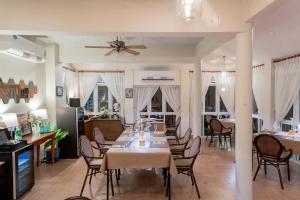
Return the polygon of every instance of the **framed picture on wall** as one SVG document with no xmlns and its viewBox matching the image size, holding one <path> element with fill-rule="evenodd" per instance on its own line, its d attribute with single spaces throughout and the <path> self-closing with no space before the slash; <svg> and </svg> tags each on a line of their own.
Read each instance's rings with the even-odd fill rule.
<svg viewBox="0 0 300 200">
<path fill-rule="evenodd" d="M 31 123 L 29 121 L 29 117 L 27 113 L 23 113 L 25 114 L 17 114 L 17 117 L 20 128 L 22 132 L 22 136 L 23 135 L 33 134 L 32 133 Z"/>
<path fill-rule="evenodd" d="M 59 86 L 56 86 L 56 96 L 63 96 L 63 87 Z"/>
<path fill-rule="evenodd" d="M 133 98 L 133 88 L 126 88 L 125 91 L 125 97 L 128 98 Z"/>
</svg>

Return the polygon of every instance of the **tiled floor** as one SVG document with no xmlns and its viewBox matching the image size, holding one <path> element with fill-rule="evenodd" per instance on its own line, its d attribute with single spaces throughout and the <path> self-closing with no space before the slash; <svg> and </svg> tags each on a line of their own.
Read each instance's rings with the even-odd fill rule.
<svg viewBox="0 0 300 200">
<path fill-rule="evenodd" d="M 194 166 L 195 175 L 198 182 L 202 200 L 235 200 L 235 172 L 234 155 L 233 151 L 223 150 L 216 147 L 208 147 L 206 142 L 203 142 L 203 146 L 202 151 Z M 77 160 L 61 160 L 53 166 L 44 164 L 37 169 L 35 186 L 21 200 L 62 200 L 67 197 L 78 195 L 83 181 L 86 170 L 85 161 L 81 158 Z M 155 172 L 151 170 L 137 170 L 123 170 L 119 186 L 115 186 L 115 196 L 110 199 L 121 200 L 154 200 L 165 199 L 162 176 L 160 171 Z M 269 167 L 267 178 L 262 172 L 258 174 L 257 180 L 254 184 L 254 199 L 261 200 L 289 199 L 293 200 L 299 199 L 300 195 L 300 166 L 293 164 L 291 166 L 292 180 L 289 184 L 286 177 L 286 172 L 283 167 L 283 175 L 285 190 L 281 190 L 278 180 L 277 171 Z M 190 178 L 183 175 L 179 175 L 172 179 L 172 196 L 174 200 L 190 200 L 197 199 L 196 190 L 192 187 Z M 105 199 L 106 195 L 106 183 L 103 175 L 99 174 L 93 179 L 91 186 L 87 183 L 84 193 L 84 195 L 96 200 Z"/>
</svg>

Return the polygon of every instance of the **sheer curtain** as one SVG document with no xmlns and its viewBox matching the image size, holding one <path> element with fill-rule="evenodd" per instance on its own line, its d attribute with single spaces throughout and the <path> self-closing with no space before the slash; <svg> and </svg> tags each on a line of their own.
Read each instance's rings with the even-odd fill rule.
<svg viewBox="0 0 300 200">
<path fill-rule="evenodd" d="M 80 95 L 79 93 L 81 106 L 85 106 L 85 105 L 91 94 L 96 86 L 97 81 L 99 81 L 99 74 L 95 73 L 80 73 L 79 76 L 79 89 Z"/>
<path fill-rule="evenodd" d="M 206 72 L 201 74 L 202 78 L 201 76 L 202 80 L 202 87 L 201 91 L 202 95 L 202 101 L 204 101 L 206 93 L 207 93 L 209 86 L 211 82 L 212 76 L 213 78 L 213 73 Z"/>
<path fill-rule="evenodd" d="M 109 90 L 116 99 L 119 104 L 120 102 L 120 116 L 124 116 L 125 97 L 125 74 L 123 73 L 101 73 L 101 77 L 108 88 Z"/>
<path fill-rule="evenodd" d="M 175 113 L 178 114 L 180 110 L 180 94 L 179 87 L 170 85 L 166 85 L 168 86 L 162 86 L 160 87 L 162 92 L 165 96 L 166 100 Z"/>
<path fill-rule="evenodd" d="M 265 83 L 264 82 L 264 68 L 262 65 L 261 67 L 257 67 L 253 69 L 253 74 L 252 83 L 253 93 L 258 110 L 258 114 L 263 118 L 264 118 L 264 88 L 263 88 Z"/>
<path fill-rule="evenodd" d="M 225 105 L 227 110 L 231 115 L 235 113 L 234 107 L 235 99 L 235 73 L 231 73 L 227 72 L 225 77 L 224 75 L 223 77 L 222 73 L 217 73 L 215 76 L 217 86 L 217 90 L 223 101 Z"/>
<path fill-rule="evenodd" d="M 300 57 L 290 59 L 280 62 L 274 64 L 275 68 L 275 119 L 274 128 L 278 129 L 279 127 L 280 129 L 280 122 L 288 112 L 295 101 L 299 93 L 300 87 Z"/>
<path fill-rule="evenodd" d="M 137 87 L 135 88 L 136 96 L 136 106 L 137 116 L 139 116 L 139 112 L 146 106 L 149 101 L 154 95 L 158 89 L 160 87 L 158 86 L 153 86 L 149 87 Z"/>
<path fill-rule="evenodd" d="M 67 102 L 69 98 L 78 96 L 78 90 L 77 85 L 78 87 L 77 80 L 77 73 L 67 69 L 65 69 L 64 72 L 64 85 L 66 97 Z"/>
</svg>

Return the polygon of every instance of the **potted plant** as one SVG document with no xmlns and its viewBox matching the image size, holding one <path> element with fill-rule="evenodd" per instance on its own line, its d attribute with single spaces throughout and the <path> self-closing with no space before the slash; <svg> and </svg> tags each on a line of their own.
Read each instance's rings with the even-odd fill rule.
<svg viewBox="0 0 300 200">
<path fill-rule="evenodd" d="M 109 114 L 109 110 L 105 107 L 107 106 L 104 106 L 100 108 L 100 117 L 103 118 L 107 118 Z"/>
<path fill-rule="evenodd" d="M 55 138 L 54 145 L 55 149 L 54 154 L 54 160 L 57 161 L 59 160 L 60 150 L 58 147 L 58 145 L 59 141 L 60 141 L 70 134 L 68 131 L 60 129 L 56 129 L 55 132 Z M 45 144 L 44 147 L 46 154 L 46 161 L 47 163 L 51 163 L 52 159 L 52 155 L 51 148 L 52 143 L 49 139 Z"/>
</svg>

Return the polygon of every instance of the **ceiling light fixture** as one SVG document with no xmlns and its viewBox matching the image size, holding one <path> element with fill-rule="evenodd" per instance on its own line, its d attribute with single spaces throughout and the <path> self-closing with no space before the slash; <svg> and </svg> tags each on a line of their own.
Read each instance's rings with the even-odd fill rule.
<svg viewBox="0 0 300 200">
<path fill-rule="evenodd" d="M 199 0 L 177 0 L 177 2 L 176 6 L 178 15 L 184 19 L 186 20 L 184 21 L 190 21 L 194 19 L 195 17 L 196 11 L 196 7 L 197 1 L 201 1 Z"/>
</svg>

